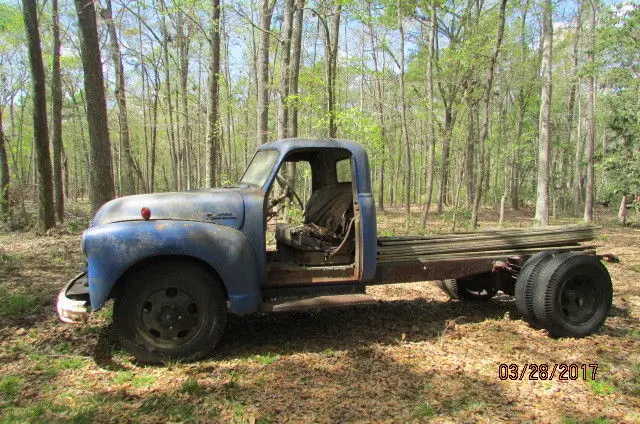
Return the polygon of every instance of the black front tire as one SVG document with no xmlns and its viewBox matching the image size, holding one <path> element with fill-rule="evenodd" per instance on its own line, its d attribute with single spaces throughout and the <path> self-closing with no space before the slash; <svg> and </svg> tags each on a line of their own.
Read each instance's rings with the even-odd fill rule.
<svg viewBox="0 0 640 424">
<path fill-rule="evenodd" d="M 226 325 L 227 307 L 224 290 L 221 283 L 210 272 L 200 265 L 186 261 L 171 260 L 160 263 L 152 263 L 127 275 L 116 296 L 114 306 L 114 325 L 121 345 L 131 352 L 138 361 L 146 363 L 162 363 L 170 360 L 193 361 L 204 358 L 211 352 L 219 340 Z"/>
<path fill-rule="evenodd" d="M 580 253 L 568 252 L 557 255 L 546 263 L 540 273 L 534 289 L 533 303 L 536 320 L 555 337 L 584 337 L 597 331 L 603 324 L 611 308 L 613 291 L 611 279 L 607 270 L 597 257 Z"/>
</svg>

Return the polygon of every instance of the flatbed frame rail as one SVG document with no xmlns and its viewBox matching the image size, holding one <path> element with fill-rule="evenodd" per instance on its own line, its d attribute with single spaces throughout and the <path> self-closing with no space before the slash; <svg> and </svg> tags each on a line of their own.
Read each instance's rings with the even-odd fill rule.
<svg viewBox="0 0 640 424">
<path fill-rule="evenodd" d="M 382 237 L 378 239 L 377 268 L 375 283 L 404 282 L 461 278 L 493 271 L 498 267 L 507 263 L 512 264 L 523 263 L 526 258 L 542 250 L 575 251 L 595 250 L 596 245 L 585 245 L 579 243 L 595 239 L 597 227 L 592 226 L 572 225 L 516 230 L 487 231 L 472 233 L 400 237 Z"/>
</svg>

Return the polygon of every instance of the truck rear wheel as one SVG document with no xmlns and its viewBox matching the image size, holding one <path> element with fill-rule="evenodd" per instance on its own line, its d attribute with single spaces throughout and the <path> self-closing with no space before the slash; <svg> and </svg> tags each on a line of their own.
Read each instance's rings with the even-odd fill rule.
<svg viewBox="0 0 640 424">
<path fill-rule="evenodd" d="M 558 255 L 546 262 L 538 276 L 534 290 L 533 303 L 536 320 L 555 337 L 581 337 L 589 335 L 597 331 L 603 324 L 609 312 L 612 302 L 612 284 L 608 271 L 596 256 L 572 252 L 567 252 Z"/>
<path fill-rule="evenodd" d="M 541 251 L 531 256 L 523 265 L 518 275 L 515 285 L 515 302 L 518 310 L 524 319 L 532 323 L 536 322 L 533 304 L 533 290 L 537 280 L 537 275 L 546 262 L 555 255 L 558 251 Z"/>
<path fill-rule="evenodd" d="M 121 344 L 135 356 L 137 360 L 147 363 L 159 363 L 169 360 L 180 360 L 191 361 L 200 359 L 209 354 L 220 338 L 225 327 L 227 310 L 225 295 L 221 283 L 202 267 L 196 264 L 177 260 L 164 262 L 160 264 L 151 264 L 128 275 L 116 296 L 114 307 L 114 324 Z"/>
<path fill-rule="evenodd" d="M 459 279 L 453 279 L 443 280 L 439 287 L 454 299 L 467 300 L 489 300 L 497 294 L 498 289 L 494 287 L 491 273 L 487 273 Z"/>
</svg>

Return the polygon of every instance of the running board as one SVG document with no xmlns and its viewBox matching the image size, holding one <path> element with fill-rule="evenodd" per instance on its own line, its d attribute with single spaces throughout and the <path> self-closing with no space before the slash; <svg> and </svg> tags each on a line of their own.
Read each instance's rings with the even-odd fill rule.
<svg viewBox="0 0 640 424">
<path fill-rule="evenodd" d="M 347 295 L 335 295 L 323 296 L 294 300 L 288 300 L 280 302 L 264 302 L 261 309 L 266 312 L 300 311 L 319 308 L 338 307 L 375 303 L 376 300 L 365 294 L 349 294 Z"/>
</svg>

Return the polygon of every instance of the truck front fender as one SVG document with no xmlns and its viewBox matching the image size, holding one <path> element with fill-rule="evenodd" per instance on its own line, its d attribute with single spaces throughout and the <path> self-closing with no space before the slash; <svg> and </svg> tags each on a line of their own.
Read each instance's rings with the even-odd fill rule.
<svg viewBox="0 0 640 424">
<path fill-rule="evenodd" d="M 248 313 L 257 310 L 262 301 L 260 287 L 262 275 L 257 268 L 255 254 L 246 236 L 238 230 L 228 227 L 209 223 L 190 221 L 158 220 L 154 221 L 127 221 L 92 227 L 85 231 L 83 237 L 83 247 L 87 260 L 87 267 L 91 307 L 98 310 L 107 299 L 117 281 L 129 269 L 142 261 L 156 257 L 169 256 L 178 256 L 195 258 L 209 265 L 220 277 L 226 289 L 231 306 L 231 311 L 238 314 Z"/>
</svg>

